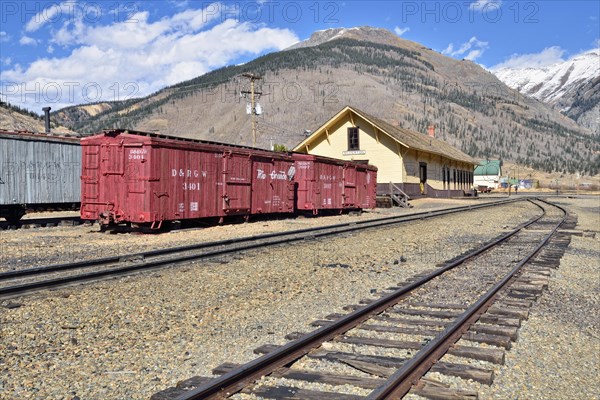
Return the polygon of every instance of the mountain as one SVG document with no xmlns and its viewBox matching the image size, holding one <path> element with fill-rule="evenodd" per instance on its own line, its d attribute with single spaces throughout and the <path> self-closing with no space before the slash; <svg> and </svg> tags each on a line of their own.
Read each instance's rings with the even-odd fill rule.
<svg viewBox="0 0 600 400">
<path fill-rule="evenodd" d="M 393 46 L 398 46 L 400 43 L 403 48 L 416 51 L 424 47 L 417 43 L 401 39 L 399 37 L 384 29 L 374 28 L 366 26 L 361 27 L 345 28 L 337 28 L 315 31 L 309 39 L 297 43 L 289 47 L 287 50 L 317 46 L 333 40 L 342 38 L 349 39 L 353 39 L 361 41 Z"/>
<path fill-rule="evenodd" d="M 12 105 L 2 102 L 0 105 L 0 129 L 8 131 L 20 131 L 41 132 L 45 132 L 45 123 L 43 118 L 36 114 Z M 59 125 L 54 121 L 51 120 L 51 132 L 65 134 L 74 134 L 74 132 L 69 129 Z"/>
<path fill-rule="evenodd" d="M 524 68 L 517 68 L 505 67 L 493 71 L 498 78 L 510 87 L 526 95 L 551 105 L 580 124 L 588 128 L 596 134 L 600 136 L 600 50 L 595 49 L 575 56 L 568 60 L 547 66 L 535 68 L 530 67 Z"/>
<path fill-rule="evenodd" d="M 226 67 L 164 89 L 145 98 L 116 102 L 69 107 L 53 113 L 54 117 L 78 131 L 92 132 L 111 127 L 156 131 L 165 134 L 248 145 L 252 145 L 251 118 L 246 113 L 246 101 L 239 94 L 250 89 L 250 82 L 241 74 L 250 73 L 261 75 L 262 79 L 255 82 L 263 112 L 258 118 L 258 132 L 256 146 L 266 148 L 273 144 L 282 144 L 290 148 L 303 140 L 305 131 L 313 131 L 346 105 L 354 106 L 391 123 L 425 133 L 430 124 L 436 125 L 436 136 L 475 157 L 499 157 L 542 169 L 596 175 L 600 169 L 600 139 L 544 103 L 524 97 L 501 82 L 496 76 L 470 61 L 450 58 L 417 43 L 405 40 L 386 30 L 368 27 L 330 29 L 316 32 L 308 39 L 286 50 L 265 55 L 243 65 Z"/>
</svg>

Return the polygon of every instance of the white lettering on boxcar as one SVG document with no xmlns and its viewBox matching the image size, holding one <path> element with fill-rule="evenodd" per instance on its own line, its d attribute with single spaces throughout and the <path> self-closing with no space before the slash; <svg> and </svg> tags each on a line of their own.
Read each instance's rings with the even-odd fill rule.
<svg viewBox="0 0 600 400">
<path fill-rule="evenodd" d="M 181 184 L 184 191 L 185 190 L 200 190 L 200 181 L 187 182 L 187 178 L 199 178 L 200 174 L 199 170 L 185 169 L 171 169 L 171 176 L 174 178 L 183 178 L 186 180 Z M 202 176 L 206 176 L 204 171 Z"/>
<path fill-rule="evenodd" d="M 199 191 L 200 189 L 200 183 L 198 182 L 184 182 L 182 186 L 184 191 L 191 191 L 195 190 Z"/>
<path fill-rule="evenodd" d="M 148 152 L 148 150 L 146 149 L 130 149 L 129 152 L 128 159 L 131 160 L 143 160 Z"/>
<path fill-rule="evenodd" d="M 262 180 L 266 179 L 266 175 L 263 169 L 257 169 L 257 179 L 261 179 Z"/>
<path fill-rule="evenodd" d="M 199 211 L 198 210 L 198 202 L 190 202 L 190 211 L 195 212 Z"/>
<path fill-rule="evenodd" d="M 287 180 L 287 175 L 285 171 L 272 171 L 270 174 L 270 178 L 273 180 Z"/>
<path fill-rule="evenodd" d="M 296 171 L 295 167 L 292 164 L 288 170 L 287 174 L 288 178 L 290 181 L 294 178 Z"/>
</svg>

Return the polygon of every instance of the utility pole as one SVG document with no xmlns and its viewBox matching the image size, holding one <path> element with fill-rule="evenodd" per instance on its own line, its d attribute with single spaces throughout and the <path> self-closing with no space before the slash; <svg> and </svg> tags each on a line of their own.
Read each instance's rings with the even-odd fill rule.
<svg viewBox="0 0 600 400">
<path fill-rule="evenodd" d="M 252 127 L 253 143 L 253 147 L 256 143 L 256 123 L 257 125 L 256 117 L 260 112 L 257 113 L 256 106 L 258 98 L 262 95 L 262 92 L 255 91 L 255 81 L 262 79 L 260 76 L 252 73 L 243 73 L 242 76 L 250 80 L 250 91 L 241 91 L 240 94 L 247 98 L 247 95 L 250 95 L 250 112 L 252 120 Z"/>
</svg>

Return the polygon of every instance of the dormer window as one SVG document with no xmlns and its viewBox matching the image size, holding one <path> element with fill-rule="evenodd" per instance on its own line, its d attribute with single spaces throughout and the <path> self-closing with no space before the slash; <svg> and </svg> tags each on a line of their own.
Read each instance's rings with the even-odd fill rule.
<svg viewBox="0 0 600 400">
<path fill-rule="evenodd" d="M 348 129 L 348 150 L 359 150 L 359 127 L 351 127 L 349 128 Z"/>
</svg>

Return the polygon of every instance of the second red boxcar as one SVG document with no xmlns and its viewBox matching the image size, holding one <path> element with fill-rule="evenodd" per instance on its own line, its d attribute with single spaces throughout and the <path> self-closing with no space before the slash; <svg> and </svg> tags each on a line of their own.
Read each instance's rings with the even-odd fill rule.
<svg viewBox="0 0 600 400">
<path fill-rule="evenodd" d="M 345 201 L 346 207 L 360 209 L 372 209 L 376 207 L 377 181 L 377 167 L 366 164 L 361 164 L 352 162 L 347 164 L 345 170 L 344 182 L 345 186 Z"/>
<path fill-rule="evenodd" d="M 269 213 L 290 213 L 294 211 L 294 159 L 288 154 L 200 141 L 166 137 L 148 133 L 118 130 L 110 130 L 98 135 L 82 139 L 82 193 L 81 216 L 83 220 L 99 220 L 103 226 L 125 222 L 159 228 L 163 221 Z"/>
<path fill-rule="evenodd" d="M 297 183 L 297 210 L 312 211 L 315 215 L 321 210 L 368 209 L 375 207 L 376 199 L 376 167 L 369 165 L 361 164 L 319 156 L 303 154 L 293 154 L 296 169 L 294 178 Z"/>
</svg>

